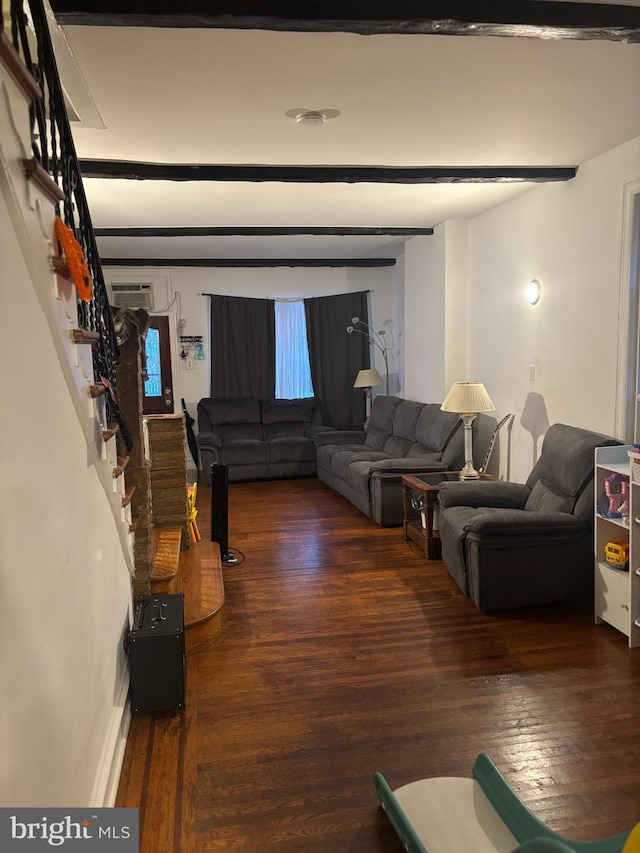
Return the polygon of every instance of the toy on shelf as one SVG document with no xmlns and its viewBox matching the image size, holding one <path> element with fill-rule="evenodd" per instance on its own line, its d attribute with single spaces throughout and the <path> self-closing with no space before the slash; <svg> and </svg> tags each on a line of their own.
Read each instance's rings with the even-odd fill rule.
<svg viewBox="0 0 640 853">
<path fill-rule="evenodd" d="M 622 568 L 628 572 L 629 554 L 629 541 L 620 539 L 622 540 L 612 540 L 605 545 L 605 559 L 610 564 Z"/>
<path fill-rule="evenodd" d="M 381 805 L 408 853 L 436 853 L 441 850 L 450 853 L 560 853 L 640 853 L 638 830 L 595 841 L 577 841 L 569 839 L 551 830 L 525 806 L 486 754 L 482 753 L 477 758 L 472 769 L 473 778 L 451 777 L 428 778 L 413 782 L 392 791 L 382 774 L 378 772 L 375 777 L 376 792 Z"/>
<path fill-rule="evenodd" d="M 624 519 L 629 517 L 629 476 L 617 473 L 613 473 L 607 477 L 604 482 L 604 494 L 600 496 L 598 503 L 598 511 L 603 517 L 613 519 Z"/>
</svg>

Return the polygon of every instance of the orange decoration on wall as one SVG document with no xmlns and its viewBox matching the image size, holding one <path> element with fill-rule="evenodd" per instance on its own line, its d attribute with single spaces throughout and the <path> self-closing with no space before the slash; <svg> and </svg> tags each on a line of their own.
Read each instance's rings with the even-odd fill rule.
<svg viewBox="0 0 640 853">
<path fill-rule="evenodd" d="M 85 302 L 90 302 L 92 294 L 92 283 L 90 271 L 82 249 L 75 236 L 73 231 L 57 215 L 55 221 L 55 233 L 65 256 L 65 260 L 80 299 Z"/>
</svg>

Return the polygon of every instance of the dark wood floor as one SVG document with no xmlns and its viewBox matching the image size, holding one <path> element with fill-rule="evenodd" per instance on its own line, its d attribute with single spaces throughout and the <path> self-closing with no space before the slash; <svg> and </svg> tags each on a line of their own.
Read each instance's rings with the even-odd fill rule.
<svg viewBox="0 0 640 853">
<path fill-rule="evenodd" d="M 381 529 L 317 480 L 230 485 L 230 547 L 247 558 L 241 565 L 224 569 L 227 600 L 223 635 L 216 645 L 188 658 L 187 712 L 165 718 L 162 736 L 149 719 L 135 718 L 118 804 L 141 805 L 142 852 L 174 849 L 150 840 L 167 811 L 178 809 L 182 841 L 175 842 L 175 853 L 230 851 L 246 853 L 398 853 L 403 850 L 377 804 L 372 775 L 380 769 L 393 787 L 431 775 L 469 775 L 476 754 L 486 750 L 527 804 L 551 827 L 577 839 L 591 839 L 623 831 L 640 821 L 640 650 L 629 650 L 625 637 L 610 627 L 593 624 L 592 615 L 560 606 L 484 615 L 463 597 L 441 562 L 427 562 L 397 529 Z M 172 731 L 177 740 L 162 759 L 167 772 L 175 765 L 182 779 L 178 793 L 150 772 L 151 746 L 161 752 Z M 208 535 L 208 493 L 200 487 L 198 520 L 205 541 Z M 138 804 L 132 801 L 137 783 L 144 788 Z"/>
</svg>

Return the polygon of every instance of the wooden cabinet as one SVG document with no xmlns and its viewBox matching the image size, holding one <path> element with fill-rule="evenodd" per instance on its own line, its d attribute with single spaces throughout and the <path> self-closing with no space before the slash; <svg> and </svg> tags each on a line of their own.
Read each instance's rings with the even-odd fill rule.
<svg viewBox="0 0 640 853">
<path fill-rule="evenodd" d="M 628 453 L 635 450 L 631 445 L 596 448 L 594 537 L 595 543 L 595 621 L 608 623 L 626 635 L 631 647 L 640 647 L 640 465 L 635 466 Z"/>
</svg>

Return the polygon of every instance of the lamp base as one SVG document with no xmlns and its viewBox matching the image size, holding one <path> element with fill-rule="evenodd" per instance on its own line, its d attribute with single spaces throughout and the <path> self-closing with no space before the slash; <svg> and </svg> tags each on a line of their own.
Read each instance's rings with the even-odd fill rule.
<svg viewBox="0 0 640 853">
<path fill-rule="evenodd" d="M 479 479 L 479 472 L 474 468 L 473 463 L 472 438 L 472 424 L 476 416 L 474 413 L 461 413 L 460 416 L 463 421 L 464 434 L 465 464 L 459 474 L 459 480 Z"/>
<path fill-rule="evenodd" d="M 471 462 L 467 461 L 465 465 L 458 475 L 460 480 L 464 480 L 479 479 L 481 474 L 476 470 L 474 468 Z"/>
</svg>

